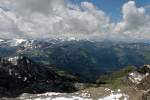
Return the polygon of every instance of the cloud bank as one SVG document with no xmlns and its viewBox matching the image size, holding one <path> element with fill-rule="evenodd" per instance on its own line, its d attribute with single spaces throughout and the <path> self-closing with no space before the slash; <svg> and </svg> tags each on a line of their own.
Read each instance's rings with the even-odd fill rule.
<svg viewBox="0 0 150 100">
<path fill-rule="evenodd" d="M 69 0 L 0 0 L 0 38 L 34 38 L 38 39 L 49 38 L 72 38 L 72 37 L 80 39 L 93 39 L 95 38 L 100 40 L 103 39 L 114 39 L 123 40 L 130 39 L 132 40 L 137 39 L 141 39 L 146 40 L 150 39 L 150 15 L 145 12 L 146 8 L 142 7 L 137 7 L 134 1 L 129 1 L 122 6 L 122 20 L 118 22 L 112 22 L 109 16 L 103 11 L 99 9 L 94 5 L 90 2 L 85 1 L 83 2 L 79 5 L 72 4 Z"/>
<path fill-rule="evenodd" d="M 146 14 L 145 8 L 143 7 L 137 8 L 134 1 L 130 1 L 126 3 L 125 3 L 122 8 L 123 17 L 122 21 L 118 22 L 116 26 L 115 27 L 116 34 L 117 33 L 123 34 L 121 35 L 124 36 L 124 38 L 142 39 L 150 39 L 150 15 Z"/>
</svg>

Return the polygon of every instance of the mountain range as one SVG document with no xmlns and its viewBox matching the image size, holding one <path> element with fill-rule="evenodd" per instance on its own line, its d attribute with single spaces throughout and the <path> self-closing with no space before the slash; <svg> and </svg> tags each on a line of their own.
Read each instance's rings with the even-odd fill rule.
<svg viewBox="0 0 150 100">
<path fill-rule="evenodd" d="M 22 55 L 27 57 L 38 63 L 46 65 L 51 65 L 56 67 L 59 69 L 67 71 L 79 77 L 82 82 L 87 81 L 94 81 L 102 75 L 105 74 L 112 73 L 113 71 L 121 69 L 127 66 L 133 66 L 137 67 L 141 66 L 145 64 L 150 64 L 150 45 L 149 43 L 127 42 L 122 42 L 104 41 L 74 40 L 70 40 L 66 41 L 61 39 L 56 39 L 50 40 L 52 39 L 42 40 L 37 40 L 15 39 L 1 39 L 0 42 L 0 56 L 3 57 L 14 58 L 15 56 Z"/>
<path fill-rule="evenodd" d="M 14 98 L 14 100 L 22 98 L 23 100 L 41 98 L 45 99 L 54 98 L 57 96 L 57 98 L 78 98 L 82 99 L 88 98 L 104 100 L 102 99 L 106 98 L 110 98 L 113 96 L 120 98 L 135 100 L 142 98 L 139 100 L 149 100 L 149 80 L 150 66 L 149 68 L 150 60 L 150 44 L 142 42 L 123 42 L 105 41 L 75 40 L 71 39 L 66 41 L 61 39 L 34 40 L 20 39 L 0 39 L 0 98 L 7 97 L 8 100 Z M 134 94 L 138 96 L 133 96 L 133 91 L 135 91 Z"/>
</svg>

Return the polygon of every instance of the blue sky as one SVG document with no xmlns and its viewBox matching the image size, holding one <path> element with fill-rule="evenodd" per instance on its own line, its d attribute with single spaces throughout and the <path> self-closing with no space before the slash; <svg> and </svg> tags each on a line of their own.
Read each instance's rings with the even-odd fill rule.
<svg viewBox="0 0 150 100">
<path fill-rule="evenodd" d="M 123 4 L 129 1 L 130 0 L 71 0 L 72 2 L 77 4 L 77 3 L 79 4 L 84 1 L 92 2 L 93 4 L 97 6 L 97 8 L 103 10 L 105 13 L 106 11 L 106 13 L 110 18 L 111 16 L 112 21 L 116 21 L 121 20 L 122 15 L 121 13 L 121 9 Z M 135 1 L 137 6 L 140 7 L 146 6 L 150 5 L 150 0 L 133 0 Z M 150 11 L 149 9 L 150 9 L 150 8 L 147 10 L 149 10 Z"/>
</svg>

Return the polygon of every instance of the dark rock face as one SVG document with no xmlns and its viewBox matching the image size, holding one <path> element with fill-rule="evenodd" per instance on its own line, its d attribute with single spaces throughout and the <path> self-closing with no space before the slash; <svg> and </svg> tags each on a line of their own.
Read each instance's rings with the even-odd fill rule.
<svg viewBox="0 0 150 100">
<path fill-rule="evenodd" d="M 138 72 L 143 74 L 150 73 L 150 65 L 145 65 L 142 67 L 137 69 Z"/>
<path fill-rule="evenodd" d="M 47 67 L 40 65 L 37 64 L 29 59 L 25 57 L 21 56 L 16 59 L 16 63 L 14 64 L 10 61 L 6 59 L 0 59 L 0 97 L 7 96 L 16 96 L 20 94 L 25 92 L 28 93 L 42 93 L 50 91 L 59 92 L 71 92 L 75 90 L 74 85 L 73 87 L 73 82 L 65 80 Z"/>
</svg>

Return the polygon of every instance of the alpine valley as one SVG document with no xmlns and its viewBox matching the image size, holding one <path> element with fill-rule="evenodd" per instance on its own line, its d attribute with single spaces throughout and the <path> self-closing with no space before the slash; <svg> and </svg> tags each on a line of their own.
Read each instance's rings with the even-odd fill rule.
<svg viewBox="0 0 150 100">
<path fill-rule="evenodd" d="M 36 40 L 16 39 L 0 39 L 0 95 L 3 99 L 10 98 L 15 100 L 18 99 L 25 100 L 27 99 L 36 100 L 36 98 L 42 98 L 39 100 L 59 99 L 68 98 L 66 99 L 73 98 L 70 100 L 79 99 L 106 100 L 103 98 L 110 98 L 114 96 L 120 98 L 124 98 L 120 100 L 128 100 L 129 98 L 133 98 L 130 100 L 148 100 L 149 93 L 148 89 L 149 89 L 148 81 L 149 76 L 150 52 L 150 44 L 142 42 L 127 42 L 119 41 L 121 42 L 103 41 L 77 40 L 72 39 L 68 40 L 58 39 Z M 136 88 L 138 89 L 134 94 L 140 96 L 135 98 L 131 94 L 135 89 Z M 147 92 L 141 92 L 141 90 L 145 91 Z M 101 92 L 103 94 L 97 94 Z M 132 86 L 132 88 L 128 87 Z M 47 94 L 40 94 L 45 93 Z"/>
<path fill-rule="evenodd" d="M 55 67 L 62 70 L 65 70 L 78 76 L 82 82 L 87 81 L 95 81 L 100 75 L 113 72 L 113 71 L 121 69 L 127 66 L 133 66 L 137 67 L 141 66 L 145 64 L 150 64 L 150 44 L 148 43 L 133 43 L 121 42 L 103 41 L 99 42 L 95 41 L 84 40 L 68 40 L 66 41 L 62 39 L 56 39 L 50 40 L 52 39 L 42 40 L 31 40 L 19 39 L 15 39 L 9 40 L 11 39 L 3 40 L 1 38 L 0 43 L 0 56 L 3 57 L 8 58 L 13 61 L 17 56 L 25 56 L 40 64 L 56 66 Z"/>
</svg>

